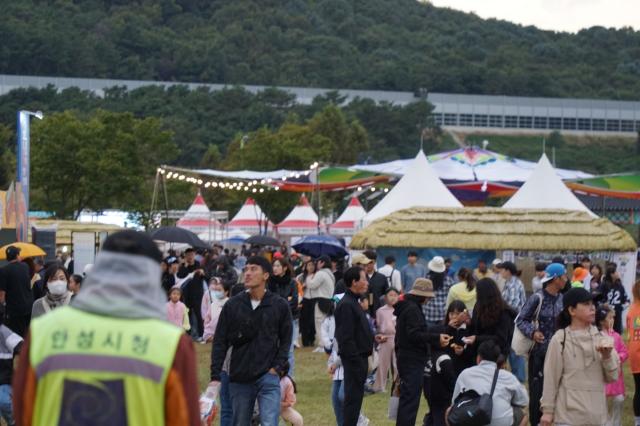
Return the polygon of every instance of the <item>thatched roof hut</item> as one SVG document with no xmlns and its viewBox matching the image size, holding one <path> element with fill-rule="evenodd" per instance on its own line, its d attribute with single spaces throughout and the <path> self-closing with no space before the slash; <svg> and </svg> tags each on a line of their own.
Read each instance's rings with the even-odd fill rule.
<svg viewBox="0 0 640 426">
<path fill-rule="evenodd" d="M 485 250 L 526 250 L 546 252 L 551 251 L 612 251 L 621 252 L 634 251 L 638 248 L 632 237 L 625 231 L 612 224 L 609 220 L 602 218 L 595 218 L 584 212 L 564 210 L 514 209 L 484 207 L 480 208 L 414 208 L 398 211 L 376 221 L 360 231 L 353 238 L 350 245 L 353 249 L 386 247 L 393 248 L 448 248 L 468 250 L 476 249 Z"/>
</svg>

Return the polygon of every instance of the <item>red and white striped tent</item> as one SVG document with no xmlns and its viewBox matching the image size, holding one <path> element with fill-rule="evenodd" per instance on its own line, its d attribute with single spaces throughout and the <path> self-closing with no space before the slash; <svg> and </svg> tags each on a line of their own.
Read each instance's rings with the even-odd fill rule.
<svg viewBox="0 0 640 426">
<path fill-rule="evenodd" d="M 205 202 L 200 192 L 199 191 L 192 204 L 182 218 L 177 221 L 177 226 L 191 231 L 197 234 L 208 233 L 213 230 L 221 228 L 221 224 L 215 219 L 211 218 L 210 211 Z"/>
<path fill-rule="evenodd" d="M 286 218 L 282 222 L 277 225 L 277 230 L 280 235 L 298 236 L 313 235 L 318 234 L 318 217 L 316 213 L 310 205 L 305 195 L 302 195 L 298 203 Z"/>
<path fill-rule="evenodd" d="M 362 220 L 367 213 L 356 196 L 352 197 L 348 206 L 333 224 L 329 228 L 329 233 L 338 236 L 353 236 L 359 228 Z"/>
<path fill-rule="evenodd" d="M 268 219 L 259 206 L 253 198 L 247 198 L 244 204 L 238 212 L 227 225 L 229 232 L 238 231 L 244 232 L 251 235 L 265 233 L 263 232 L 274 226 Z"/>
</svg>

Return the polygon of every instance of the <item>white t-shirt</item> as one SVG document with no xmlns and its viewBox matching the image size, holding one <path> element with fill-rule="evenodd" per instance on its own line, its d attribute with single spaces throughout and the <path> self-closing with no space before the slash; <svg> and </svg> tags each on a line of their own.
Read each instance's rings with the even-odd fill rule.
<svg viewBox="0 0 640 426">
<path fill-rule="evenodd" d="M 256 300 L 250 299 L 251 301 L 252 309 L 254 310 L 260 305 L 261 301 L 262 300 Z"/>
</svg>

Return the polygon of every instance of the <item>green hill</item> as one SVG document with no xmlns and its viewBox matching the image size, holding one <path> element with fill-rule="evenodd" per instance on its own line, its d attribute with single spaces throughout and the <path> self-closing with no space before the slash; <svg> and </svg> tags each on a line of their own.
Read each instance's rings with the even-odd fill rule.
<svg viewBox="0 0 640 426">
<path fill-rule="evenodd" d="M 426 2 L 411 0 L 160 0 L 78 0 L 22 1 L 0 0 L 0 73 L 17 74 L 194 81 L 242 84 L 286 85 L 395 90 L 415 90 L 422 87 L 437 92 L 626 99 L 637 99 L 640 92 L 640 33 L 629 29 L 614 30 L 596 27 L 573 34 L 551 32 L 495 20 L 484 20 L 474 15 L 435 7 Z"/>
</svg>

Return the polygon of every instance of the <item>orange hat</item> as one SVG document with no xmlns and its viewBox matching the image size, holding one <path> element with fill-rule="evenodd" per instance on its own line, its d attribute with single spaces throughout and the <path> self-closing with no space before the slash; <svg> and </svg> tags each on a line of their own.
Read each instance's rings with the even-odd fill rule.
<svg viewBox="0 0 640 426">
<path fill-rule="evenodd" d="M 572 281 L 583 281 L 587 277 L 589 272 L 585 269 L 581 267 L 577 267 L 573 270 L 573 274 Z"/>
</svg>

